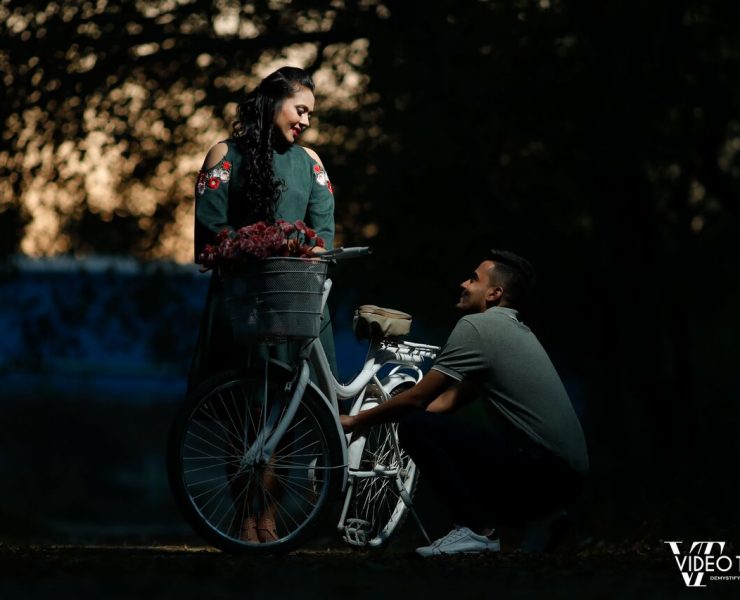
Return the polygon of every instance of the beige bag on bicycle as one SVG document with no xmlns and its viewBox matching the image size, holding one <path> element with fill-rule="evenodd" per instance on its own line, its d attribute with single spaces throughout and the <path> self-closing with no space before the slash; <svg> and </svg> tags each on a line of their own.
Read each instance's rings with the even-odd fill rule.
<svg viewBox="0 0 740 600">
<path fill-rule="evenodd" d="M 383 308 L 373 305 L 362 305 L 355 312 L 353 323 L 353 331 L 358 339 L 384 339 L 401 338 L 410 332 L 412 316 L 407 313 L 393 309 Z"/>
</svg>

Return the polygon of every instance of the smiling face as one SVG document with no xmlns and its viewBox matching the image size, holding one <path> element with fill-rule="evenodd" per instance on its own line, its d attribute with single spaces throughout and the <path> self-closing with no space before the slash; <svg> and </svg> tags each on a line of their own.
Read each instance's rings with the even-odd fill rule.
<svg viewBox="0 0 740 600">
<path fill-rule="evenodd" d="M 478 313 L 483 312 L 501 298 L 503 291 L 501 287 L 496 285 L 491 281 L 489 273 L 496 265 L 491 261 L 487 260 L 482 262 L 467 280 L 463 281 L 460 285 L 462 290 L 461 295 L 456 307 L 466 313 Z"/>
<path fill-rule="evenodd" d="M 289 144 L 294 143 L 305 129 L 309 127 L 309 120 L 313 112 L 315 99 L 313 93 L 308 89 L 304 87 L 299 87 L 297 91 L 292 95 L 284 99 L 280 106 L 276 112 L 274 120 L 275 129 L 279 139 L 284 140 Z"/>
</svg>

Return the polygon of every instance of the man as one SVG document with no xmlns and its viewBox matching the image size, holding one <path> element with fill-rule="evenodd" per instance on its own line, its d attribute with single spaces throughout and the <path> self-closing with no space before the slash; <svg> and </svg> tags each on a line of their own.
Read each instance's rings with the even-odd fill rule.
<svg viewBox="0 0 740 600">
<path fill-rule="evenodd" d="M 492 527 L 496 525 L 521 524 L 567 506 L 577 493 L 583 476 L 588 470 L 588 457 L 583 432 L 559 376 L 537 338 L 519 318 L 518 308 L 527 303 L 535 273 L 528 261 L 508 251 L 494 250 L 461 285 L 462 291 L 457 307 L 467 314 L 457 324 L 428 374 L 416 386 L 376 407 L 352 417 L 341 416 L 342 426 L 348 432 L 387 422 L 399 422 L 399 439 L 432 487 L 451 512 L 456 527 L 430 546 L 416 549 L 421 556 L 498 551 L 501 545 Z M 450 413 L 481 396 L 488 422 L 478 425 Z"/>
</svg>

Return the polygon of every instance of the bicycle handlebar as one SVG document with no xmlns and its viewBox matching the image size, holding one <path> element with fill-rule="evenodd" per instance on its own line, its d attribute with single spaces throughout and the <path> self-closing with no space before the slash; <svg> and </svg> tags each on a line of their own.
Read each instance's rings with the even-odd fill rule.
<svg viewBox="0 0 740 600">
<path fill-rule="evenodd" d="M 337 261 L 340 260 L 356 258 L 368 255 L 372 253 L 372 249 L 369 247 L 351 247 L 349 248 L 339 247 L 316 256 L 320 258 Z"/>
</svg>

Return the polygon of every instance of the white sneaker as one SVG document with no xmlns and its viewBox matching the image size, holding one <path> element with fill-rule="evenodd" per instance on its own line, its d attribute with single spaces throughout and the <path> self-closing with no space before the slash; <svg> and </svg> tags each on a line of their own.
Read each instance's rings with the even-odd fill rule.
<svg viewBox="0 0 740 600">
<path fill-rule="evenodd" d="M 486 552 L 496 552 L 500 551 L 500 542 L 498 539 L 492 540 L 486 536 L 480 535 L 475 533 L 468 528 L 456 526 L 453 530 L 443 537 L 435 541 L 429 546 L 421 547 L 416 549 L 417 554 L 424 557 L 459 554 L 474 554 Z"/>
</svg>

